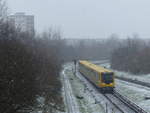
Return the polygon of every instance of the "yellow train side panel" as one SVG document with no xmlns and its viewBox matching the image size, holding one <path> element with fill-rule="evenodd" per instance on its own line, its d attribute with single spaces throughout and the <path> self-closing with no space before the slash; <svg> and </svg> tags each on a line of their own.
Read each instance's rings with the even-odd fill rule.
<svg viewBox="0 0 150 113">
<path fill-rule="evenodd" d="M 89 73 L 85 72 L 83 72 L 85 76 L 89 79 L 97 86 L 101 88 L 106 87 L 114 87 L 115 85 L 115 83 L 114 82 L 110 84 L 101 83 L 101 73 L 106 72 L 113 72 L 109 70 L 102 67 L 96 65 L 84 60 L 80 60 L 79 63 L 83 65 L 88 69 L 90 69 L 94 71 L 94 72 L 98 74 L 98 78 L 95 78 L 95 76 L 91 76 Z"/>
</svg>

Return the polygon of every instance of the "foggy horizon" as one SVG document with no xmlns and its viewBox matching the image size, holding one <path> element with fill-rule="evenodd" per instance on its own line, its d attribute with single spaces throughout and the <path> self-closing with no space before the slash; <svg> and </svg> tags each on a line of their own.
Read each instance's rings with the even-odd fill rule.
<svg viewBox="0 0 150 113">
<path fill-rule="evenodd" d="M 35 16 L 35 29 L 37 32 L 41 32 L 49 28 L 50 27 L 57 28 L 61 30 L 64 38 L 105 38 L 109 37 L 113 33 L 117 34 L 120 38 L 126 38 L 127 36 L 131 36 L 134 34 L 138 34 L 142 38 L 150 38 L 150 31 L 149 33 L 150 25 L 149 21 L 150 19 L 150 9 L 149 5 L 150 1 L 146 0 L 117 0 L 113 1 L 105 0 L 106 1 L 98 0 L 93 0 L 95 1 L 87 0 L 47 0 L 43 1 L 29 0 L 15 0 L 15 2 L 11 0 L 7 0 L 7 2 L 9 9 L 9 13 L 13 14 L 17 12 L 24 12 L 27 14 L 31 14 Z"/>
</svg>

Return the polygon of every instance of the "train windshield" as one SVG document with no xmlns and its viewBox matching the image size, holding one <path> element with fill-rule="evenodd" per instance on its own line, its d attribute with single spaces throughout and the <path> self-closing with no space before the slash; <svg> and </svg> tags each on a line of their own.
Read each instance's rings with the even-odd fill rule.
<svg viewBox="0 0 150 113">
<path fill-rule="evenodd" d="M 102 82 L 108 84 L 113 82 L 113 73 L 102 73 Z"/>
</svg>

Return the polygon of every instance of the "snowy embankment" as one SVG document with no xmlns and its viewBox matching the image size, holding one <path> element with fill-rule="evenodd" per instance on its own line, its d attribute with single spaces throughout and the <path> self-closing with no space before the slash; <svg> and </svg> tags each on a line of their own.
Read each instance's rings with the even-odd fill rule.
<svg viewBox="0 0 150 113">
<path fill-rule="evenodd" d="M 64 66 L 64 70 L 62 72 L 63 89 L 63 93 L 64 99 L 66 106 L 66 113 L 106 113 L 106 107 L 108 113 L 112 113 L 112 111 L 115 111 L 115 113 L 119 113 L 117 109 L 101 94 L 82 76 L 78 73 L 77 72 L 76 76 L 73 74 L 74 70 L 74 65 L 71 63 L 69 63 Z M 150 110 L 150 106 L 149 108 L 150 102 L 150 100 L 145 100 L 145 97 L 148 97 L 150 94 L 150 88 L 146 88 L 138 85 L 132 84 L 118 80 L 116 80 L 116 89 L 120 91 L 120 93 L 127 97 L 137 104 L 138 105 L 143 108 L 147 111 L 149 112 Z M 109 66 L 108 63 L 106 64 L 102 66 Z M 107 108 L 106 106 L 107 104 Z"/>
<path fill-rule="evenodd" d="M 116 113 L 120 113 L 120 112 L 107 98 L 103 95 L 88 81 L 81 75 L 77 71 L 77 74 L 75 75 L 73 74 L 74 68 L 73 70 L 74 65 L 70 63 L 65 66 L 65 69 L 64 74 L 65 74 L 67 78 L 68 76 L 69 84 L 71 84 L 72 92 L 72 97 L 73 95 L 75 99 L 73 100 L 77 102 L 79 110 L 79 112 L 84 113 L 110 113 L 114 112 Z M 71 107 L 66 105 L 66 108 Z M 70 92 L 70 90 L 69 90 L 66 92 Z M 124 113 L 129 113 L 128 111 Z M 69 98 L 67 97 L 65 96 L 65 98 Z"/>
<path fill-rule="evenodd" d="M 73 93 L 71 85 L 68 77 L 67 72 L 68 67 L 66 66 L 64 66 L 64 70 L 62 71 L 62 75 L 63 87 L 64 101 L 65 99 L 66 111 L 68 113 L 80 113 L 79 110 L 78 103 L 77 105 L 76 99 Z"/>
<path fill-rule="evenodd" d="M 140 85 L 135 84 L 126 82 L 125 81 L 117 80 L 116 81 L 116 89 L 122 94 L 127 97 L 132 101 L 134 102 L 146 111 L 149 112 L 150 112 L 150 99 L 146 99 L 146 97 L 150 97 L 150 88 L 144 87 Z"/>
<path fill-rule="evenodd" d="M 71 102 L 69 106 L 68 105 L 67 101 L 68 97 L 68 96 L 63 95 L 65 96 L 66 108 L 66 109 L 70 109 L 71 105 L 71 103 L 77 103 L 77 105 L 75 113 L 105 113 L 104 110 L 104 108 L 100 105 L 96 103 L 95 99 L 91 93 L 86 89 L 85 88 L 84 84 L 80 81 L 78 77 L 74 76 L 73 71 L 73 64 L 69 63 L 67 64 L 66 64 L 64 68 L 65 68 L 64 74 L 67 78 L 69 81 L 69 83 L 66 83 L 71 85 L 71 89 L 67 89 L 67 91 L 65 91 L 64 90 L 64 95 L 67 92 L 69 93 L 71 90 L 71 95 L 74 99 L 69 101 Z M 69 112 L 67 113 L 71 113 L 73 112 Z"/>
<path fill-rule="evenodd" d="M 117 79 L 116 80 L 116 89 L 119 90 L 120 93 L 127 97 L 132 101 L 134 102 L 146 111 L 149 112 L 150 112 L 150 92 L 150 88 L 142 86 L 143 85 L 139 85 L 132 83 L 131 83 Z M 134 75 L 126 72 L 122 72 L 114 70 L 113 71 L 115 72 L 115 76 L 121 77 L 129 79 L 136 80 L 148 83 L 150 83 L 149 80 L 150 82 L 150 74 L 146 75 Z M 110 63 L 103 63 L 105 64 L 100 64 L 100 65 L 110 69 Z M 148 98 L 149 98 L 149 99 L 145 99 Z"/>
<path fill-rule="evenodd" d="M 150 82 L 150 74 L 141 75 L 143 74 L 139 75 L 135 75 L 128 72 L 124 72 L 111 69 L 112 70 L 115 72 L 115 76 L 129 79 L 136 80 L 147 83 L 150 83 L 149 80 Z M 110 69 L 110 63 L 106 63 L 102 64 L 98 64 L 101 66 L 103 66 Z"/>
</svg>

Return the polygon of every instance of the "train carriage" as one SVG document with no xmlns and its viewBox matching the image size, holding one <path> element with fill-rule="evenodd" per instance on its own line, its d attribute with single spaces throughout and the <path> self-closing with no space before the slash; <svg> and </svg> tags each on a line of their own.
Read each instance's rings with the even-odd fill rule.
<svg viewBox="0 0 150 113">
<path fill-rule="evenodd" d="M 81 60 L 79 62 L 79 72 L 83 75 L 91 82 L 101 90 L 102 92 L 107 93 L 112 93 L 115 86 L 114 75 L 115 74 L 111 71 L 102 67 L 98 66 L 87 61 Z"/>
</svg>

